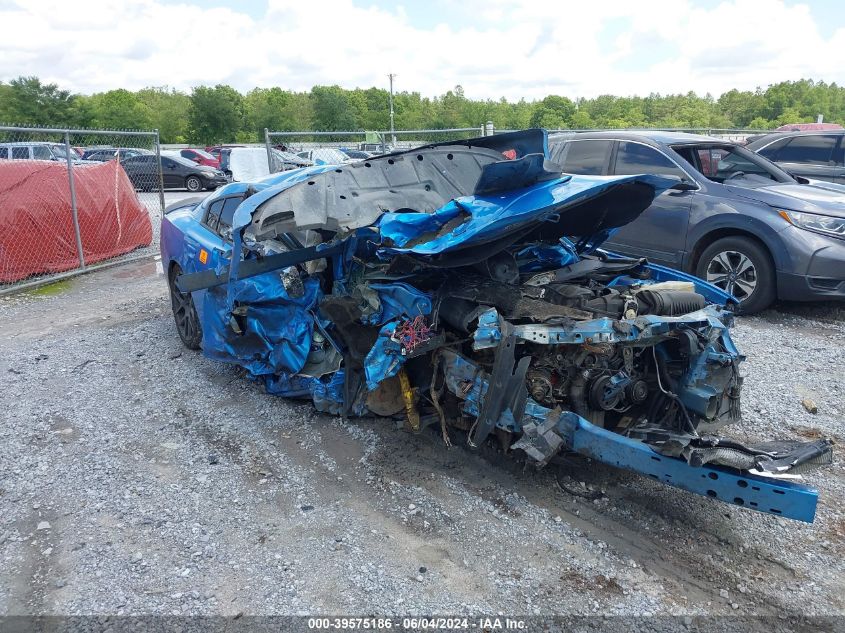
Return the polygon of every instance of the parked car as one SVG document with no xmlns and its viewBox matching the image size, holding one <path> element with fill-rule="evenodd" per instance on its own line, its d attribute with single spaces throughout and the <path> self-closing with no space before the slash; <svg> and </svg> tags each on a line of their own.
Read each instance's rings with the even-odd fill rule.
<svg viewBox="0 0 845 633">
<path fill-rule="evenodd" d="M 759 137 L 747 144 L 747 148 L 776 163 L 783 169 L 794 176 L 810 179 L 815 179 L 845 184 L 845 130 L 834 131 L 773 133 Z"/>
<path fill-rule="evenodd" d="M 245 145 L 233 144 L 226 145 L 222 145 L 206 146 L 204 150 L 216 158 L 220 159 L 220 155 L 223 150 L 235 148 L 242 148 L 246 147 Z"/>
<path fill-rule="evenodd" d="M 0 159 L 21 160 L 38 160 L 61 161 L 66 162 L 68 156 L 66 147 L 63 143 L 41 142 L 8 142 L 6 143 L 0 143 Z M 70 150 L 70 157 L 73 162 L 81 162 L 82 158 L 72 147 Z"/>
<path fill-rule="evenodd" d="M 359 143 L 358 150 L 367 152 L 377 156 L 395 151 L 394 147 L 385 143 Z"/>
<path fill-rule="evenodd" d="M 265 148 L 245 148 L 224 148 L 220 149 L 221 169 L 230 182 L 242 182 L 254 180 L 270 174 L 306 166 L 312 166 L 312 162 L 289 152 L 271 149 L 272 161 L 272 172 Z"/>
<path fill-rule="evenodd" d="M 193 162 L 183 158 L 174 156 L 161 156 L 161 171 L 164 188 L 184 188 L 192 192 L 198 192 L 204 189 L 213 190 L 228 182 L 226 176 L 219 170 L 209 167 L 198 166 Z M 153 155 L 139 155 L 121 160 L 121 164 L 135 187 L 143 191 L 159 190 L 159 174 L 157 157 Z"/>
<path fill-rule="evenodd" d="M 350 162 L 354 160 L 338 149 L 334 148 L 315 148 L 317 149 L 305 150 L 295 154 L 299 157 L 311 161 L 316 165 L 327 164 L 338 165 Z"/>
<path fill-rule="evenodd" d="M 141 155 L 154 155 L 154 152 L 141 148 L 129 148 L 100 147 L 96 148 L 88 148 L 81 157 L 85 160 L 100 162 L 106 162 L 114 159 L 120 156 L 120 158 L 128 158 Z"/>
<path fill-rule="evenodd" d="M 220 158 L 202 149 L 188 148 L 177 150 L 180 156 L 197 164 L 200 165 L 212 167 L 216 169 L 220 169 Z"/>
<path fill-rule="evenodd" d="M 358 160 L 371 158 L 374 154 L 366 151 L 354 149 L 346 148 L 339 148 L 347 157 L 353 159 Z"/>
<path fill-rule="evenodd" d="M 618 230 L 606 243 L 609 249 L 694 273 L 728 291 L 739 300 L 745 313 L 763 310 L 777 298 L 798 301 L 845 299 L 845 187 L 798 180 L 768 160 L 736 144 L 705 136 L 668 132 L 607 131 L 550 136 L 550 155 L 568 174 L 617 175 L 648 173 L 674 177 L 678 184 L 657 196 L 649 208 L 636 220 Z"/>
<path fill-rule="evenodd" d="M 273 149 L 272 154 L 274 157 L 274 172 L 285 171 L 302 167 L 314 166 L 314 162 L 306 158 L 301 157 L 288 151 L 284 151 Z"/>
<path fill-rule="evenodd" d="M 345 166 L 323 165 L 286 172 L 249 183 L 231 183 L 205 199 L 172 206 L 162 219 L 160 245 L 177 331 L 186 347 L 199 348 L 210 358 L 240 365 L 272 394 L 310 399 L 318 410 L 339 415 L 394 417 L 413 433 L 432 425 L 447 446 L 462 437 L 471 448 L 495 441 L 541 466 L 565 449 L 712 498 L 786 518 L 813 521 L 817 492 L 798 484 L 758 473 L 782 474 L 833 461 L 829 440 L 758 445 L 715 435 L 719 428 L 740 421 L 741 357 L 730 337 L 732 297 L 717 287 L 679 271 L 595 250 L 602 235 L 635 219 L 675 180 L 647 175 L 596 177 L 563 175 L 546 159 L 547 135 L 540 129 L 422 147 Z"/>
<path fill-rule="evenodd" d="M 773 130 L 777 132 L 788 131 L 811 131 L 834 130 L 841 130 L 844 128 L 840 124 L 830 123 L 821 123 L 812 122 L 808 123 L 795 123 L 782 125 Z"/>
</svg>

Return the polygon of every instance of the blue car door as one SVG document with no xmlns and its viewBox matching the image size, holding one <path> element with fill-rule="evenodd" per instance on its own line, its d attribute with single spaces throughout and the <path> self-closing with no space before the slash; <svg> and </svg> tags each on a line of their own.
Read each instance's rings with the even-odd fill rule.
<svg viewBox="0 0 845 633">
<path fill-rule="evenodd" d="M 653 262 L 681 269 L 683 263 L 690 212 L 696 190 L 681 191 L 670 189 L 658 195 L 648 209 L 635 220 L 617 230 L 605 244 L 606 249 L 637 257 L 646 257 Z M 615 154 L 611 159 L 609 174 L 616 175 L 652 174 L 675 176 L 696 186 L 678 164 L 657 148 L 635 141 L 618 141 Z"/>
<path fill-rule="evenodd" d="M 235 208 L 242 202 L 242 195 L 219 198 L 206 205 L 201 205 L 199 222 L 194 222 L 187 226 L 184 236 L 185 252 L 183 267 L 185 273 L 217 268 L 221 263 L 227 264 L 231 256 L 231 246 L 229 233 L 231 229 L 231 223 Z"/>
</svg>

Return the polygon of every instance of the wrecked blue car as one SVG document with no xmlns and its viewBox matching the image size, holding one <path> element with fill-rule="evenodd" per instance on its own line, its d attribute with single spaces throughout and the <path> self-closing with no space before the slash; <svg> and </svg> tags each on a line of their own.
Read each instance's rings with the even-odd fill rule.
<svg viewBox="0 0 845 633">
<path fill-rule="evenodd" d="M 719 435 L 721 427 L 739 422 L 743 359 L 728 334 L 736 301 L 716 287 L 678 271 L 602 251 L 600 245 L 614 230 L 637 218 L 657 194 L 679 183 L 657 176 L 594 177 L 566 175 L 548 159 L 547 134 L 541 129 L 442 143 L 341 165 L 318 165 L 273 175 L 254 183 L 230 183 L 202 201 L 186 202 L 168 210 L 162 222 L 161 248 L 177 329 L 184 344 L 212 358 L 242 366 L 272 394 L 312 400 L 317 410 L 338 415 L 395 417 L 412 433 L 432 426 L 448 446 L 458 438 L 475 448 L 490 440 L 542 466 L 560 452 L 572 452 L 728 503 L 804 521 L 814 519 L 818 493 L 786 477 L 832 461 L 830 441 L 745 443 Z"/>
</svg>

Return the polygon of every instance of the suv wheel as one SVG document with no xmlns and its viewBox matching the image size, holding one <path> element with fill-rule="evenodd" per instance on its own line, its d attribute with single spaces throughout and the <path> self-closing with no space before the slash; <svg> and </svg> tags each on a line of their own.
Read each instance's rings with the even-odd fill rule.
<svg viewBox="0 0 845 633">
<path fill-rule="evenodd" d="M 186 189 L 190 192 L 197 192 L 201 191 L 203 187 L 202 182 L 197 176 L 190 176 L 186 178 L 185 185 Z"/>
<path fill-rule="evenodd" d="M 191 294 L 179 291 L 174 280 L 182 273 L 181 267 L 177 264 L 171 268 L 168 278 L 172 309 L 178 334 L 186 347 L 196 350 L 201 348 L 202 331 L 198 315 Z"/>
<path fill-rule="evenodd" d="M 719 239 L 704 250 L 696 265 L 696 275 L 733 295 L 740 303 L 740 312 L 747 314 L 757 312 L 766 308 L 776 299 L 775 274 L 774 267 L 767 251 L 755 241 L 745 237 L 736 236 Z"/>
</svg>

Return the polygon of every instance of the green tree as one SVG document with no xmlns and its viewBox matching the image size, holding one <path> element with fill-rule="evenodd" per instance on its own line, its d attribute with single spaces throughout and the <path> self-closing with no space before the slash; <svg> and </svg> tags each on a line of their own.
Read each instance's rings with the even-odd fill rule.
<svg viewBox="0 0 845 633">
<path fill-rule="evenodd" d="M 720 96 L 717 103 L 722 115 L 728 119 L 728 125 L 741 127 L 749 126 L 752 120 L 763 115 L 765 110 L 765 98 L 759 88 L 756 92 L 740 91 L 733 89 Z"/>
<path fill-rule="evenodd" d="M 136 92 L 139 101 L 150 109 L 151 115 L 151 123 L 152 127 L 159 130 L 160 140 L 164 143 L 185 143 L 188 137 L 188 115 L 190 107 L 190 97 L 183 92 L 165 87 L 148 87 Z"/>
<path fill-rule="evenodd" d="M 353 101 L 357 106 L 360 127 L 366 130 L 387 130 L 389 126 L 389 92 L 383 89 L 375 88 L 357 89 L 352 91 L 354 96 Z M 395 97 L 394 102 L 394 120 L 398 114 L 399 104 Z"/>
<path fill-rule="evenodd" d="M 190 141 L 208 144 L 218 142 L 225 142 L 234 140 L 243 126 L 243 117 L 244 113 L 243 96 L 230 86 L 217 84 L 214 88 L 203 86 L 197 87 L 192 90 L 188 112 L 188 132 Z"/>
<path fill-rule="evenodd" d="M 246 118 L 246 125 L 249 131 L 255 133 L 257 139 L 263 140 L 264 130 L 266 128 L 272 131 L 293 131 L 304 128 L 297 128 L 296 114 L 292 107 L 294 99 L 294 94 L 277 87 L 267 89 L 256 88 L 249 92 L 244 99 Z"/>
<path fill-rule="evenodd" d="M 772 122 L 764 118 L 760 117 L 756 117 L 749 122 L 747 128 L 759 130 L 771 129 L 775 127 Z"/>
<path fill-rule="evenodd" d="M 571 117 L 570 122 L 572 129 L 591 129 L 595 127 L 595 124 L 586 108 L 580 107 Z"/>
<path fill-rule="evenodd" d="M 0 81 L 0 122 L 10 123 L 14 121 L 15 117 L 12 108 L 12 103 L 14 92 L 11 86 Z"/>
<path fill-rule="evenodd" d="M 136 94 L 124 89 L 119 89 L 93 95 L 90 100 L 88 112 L 91 118 L 90 122 L 93 127 L 109 129 L 141 129 L 148 130 L 154 127 L 153 120 L 154 116 L 151 108 L 140 100 Z"/>
<path fill-rule="evenodd" d="M 357 113 L 347 91 L 336 85 L 334 86 L 316 86 L 312 88 L 311 95 L 313 100 L 314 114 L 313 121 L 316 131 L 344 131 L 360 129 L 357 119 Z"/>
<path fill-rule="evenodd" d="M 27 125 L 52 126 L 65 126 L 74 124 L 73 117 L 73 97 L 69 91 L 60 89 L 57 84 L 44 84 L 35 76 L 22 76 L 10 81 L 1 93 L 0 112 L 6 122 Z"/>
<path fill-rule="evenodd" d="M 565 97 L 555 95 L 551 95 L 546 97 L 535 105 L 530 121 L 531 127 L 542 127 L 550 129 L 564 128 L 568 128 L 572 117 L 576 110 L 575 104 L 569 99 Z"/>
<path fill-rule="evenodd" d="M 245 97 L 229 86 L 196 87 L 190 95 L 165 87 L 151 87 L 135 92 L 118 89 L 92 95 L 75 95 L 52 84 L 42 84 L 37 77 L 19 77 L 8 83 L 0 82 L 0 121 L 60 127 L 158 128 L 163 142 L 257 141 L 261 139 L 264 127 L 282 131 L 388 130 L 389 126 L 388 92 L 380 87 L 349 90 L 336 86 L 316 86 L 307 92 L 292 92 L 279 87 L 253 89 Z M 479 100 L 468 98 L 460 85 L 435 98 L 424 97 L 415 91 L 394 94 L 395 129 L 476 128 L 491 120 L 497 129 L 522 129 L 532 126 L 556 128 L 674 127 L 699 129 L 740 127 L 769 128 L 777 124 L 814 121 L 820 113 L 827 122 L 845 123 L 845 88 L 832 83 L 804 79 L 773 84 L 753 91 L 730 90 L 716 99 L 709 95 L 687 94 L 635 96 L 602 95 L 589 99 L 550 95 L 538 101 Z M 404 136 L 405 139 L 446 140 L 450 134 Z"/>
</svg>

